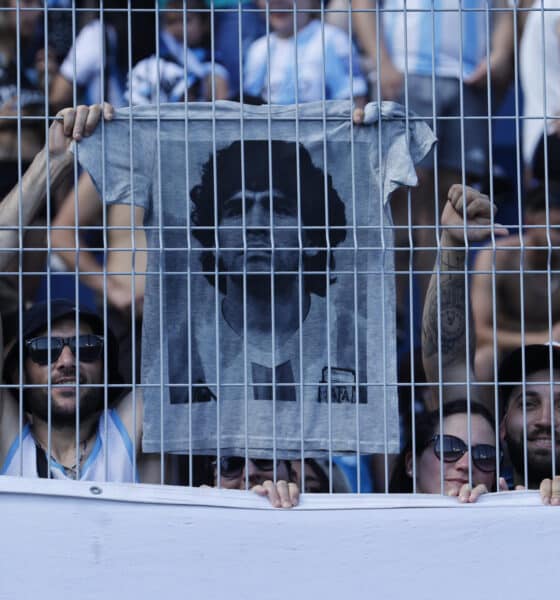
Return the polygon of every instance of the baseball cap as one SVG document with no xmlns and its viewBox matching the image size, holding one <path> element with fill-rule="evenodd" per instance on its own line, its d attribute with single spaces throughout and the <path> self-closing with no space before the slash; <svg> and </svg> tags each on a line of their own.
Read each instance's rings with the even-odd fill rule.
<svg viewBox="0 0 560 600">
<path fill-rule="evenodd" d="M 68 299 L 54 299 L 49 302 L 45 301 L 36 303 L 22 313 L 22 339 L 26 340 L 47 329 L 49 321 L 49 305 L 50 307 L 50 322 L 51 326 L 61 319 L 65 318 L 89 324 L 95 334 L 104 336 L 103 320 L 97 313 L 85 308 L 80 308 Z M 11 340 L 16 340 L 5 356 L 4 373 L 6 379 L 7 369 L 12 369 L 17 363 L 19 352 L 19 318 L 16 314 L 5 329 L 5 338 L 9 346 Z M 106 343 L 108 354 L 108 379 L 110 383 L 121 383 L 122 379 L 117 371 L 118 343 L 111 330 L 107 329 Z"/>
<path fill-rule="evenodd" d="M 514 388 L 520 386 L 526 377 L 537 371 L 549 369 L 552 359 L 552 365 L 554 369 L 560 369 L 560 344 L 554 343 L 549 344 L 535 344 L 523 346 L 515 350 L 505 357 L 501 363 L 498 372 L 498 381 L 500 388 L 501 417 L 505 412 L 510 394 Z M 523 371 L 523 356 L 525 362 Z"/>
</svg>

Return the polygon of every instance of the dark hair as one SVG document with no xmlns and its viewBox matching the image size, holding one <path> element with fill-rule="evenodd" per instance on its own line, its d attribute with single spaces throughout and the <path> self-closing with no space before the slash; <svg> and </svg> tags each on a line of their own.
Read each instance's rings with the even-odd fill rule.
<svg viewBox="0 0 560 600">
<path fill-rule="evenodd" d="M 438 429 L 440 418 L 439 410 L 426 412 L 417 415 L 415 420 L 416 458 L 421 455 Z M 412 452 L 412 438 L 410 437 L 406 445 L 397 457 L 390 480 L 389 491 L 393 493 L 413 493 L 413 482 L 406 469 L 407 456 Z M 459 399 L 443 404 L 443 418 L 456 414 L 468 414 L 468 401 L 464 399 Z M 495 431 L 495 423 L 490 412 L 482 405 L 476 402 L 470 402 L 470 409 L 471 415 L 475 414 L 483 417 Z"/>
<path fill-rule="evenodd" d="M 283 191 L 288 197 L 298 198 L 297 168 L 299 151 L 301 218 L 309 246 L 323 249 L 313 256 L 303 256 L 304 271 L 325 272 L 328 266 L 332 271 L 335 267 L 334 255 L 326 250 L 340 244 L 346 238 L 346 221 L 344 204 L 333 185 L 331 176 L 313 164 L 310 154 L 302 144 L 274 140 L 270 142 L 271 162 L 269 166 L 269 142 L 265 140 L 243 141 L 245 174 L 245 189 L 258 190 L 268 190 L 270 185 Z M 213 249 L 203 253 L 201 260 L 203 269 L 209 282 L 214 285 L 215 256 L 214 233 L 216 222 L 214 211 L 214 182 L 216 182 L 217 195 L 218 225 L 224 202 L 242 188 L 241 141 L 236 141 L 216 153 L 216 175 L 212 155 L 203 166 L 201 183 L 191 189 L 193 234 L 203 247 Z M 305 287 L 308 292 L 323 296 L 327 293 L 325 275 L 317 274 L 304 276 Z M 225 277 L 220 277 L 219 288 L 225 294 Z M 327 186 L 328 218 L 325 213 L 325 181 Z M 269 167 L 273 181 L 269 182 Z"/>
<path fill-rule="evenodd" d="M 551 208 L 556 208 L 560 207 L 560 183 L 551 181 L 548 187 L 548 197 L 547 199 L 546 188 L 543 182 L 530 189 L 524 194 L 523 203 L 524 212 L 544 212 L 548 206 Z"/>
<path fill-rule="evenodd" d="M 167 10 L 176 12 L 180 11 L 183 12 L 183 8 L 185 8 L 188 15 L 195 15 L 206 29 L 206 33 L 202 41 L 201 46 L 209 51 L 211 47 L 211 14 L 209 6 L 205 0 L 184 0 L 184 5 L 182 0 L 168 0 L 164 7 Z M 164 15 L 170 14 L 165 11 Z M 167 18 L 163 20 L 167 23 Z M 184 40 L 188 43 L 189 43 L 189 40 Z M 186 37 L 186 32 L 184 34 Z"/>
</svg>

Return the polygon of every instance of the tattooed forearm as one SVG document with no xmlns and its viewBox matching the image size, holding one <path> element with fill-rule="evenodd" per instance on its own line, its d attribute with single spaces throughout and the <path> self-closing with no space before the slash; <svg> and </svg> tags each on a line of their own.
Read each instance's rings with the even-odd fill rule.
<svg viewBox="0 0 560 600">
<path fill-rule="evenodd" d="M 444 371 L 452 367 L 459 367 L 467 364 L 466 353 L 467 349 L 466 310 L 470 310 L 470 304 L 466 302 L 465 279 L 465 257 L 464 252 L 456 250 L 443 250 L 441 257 L 439 272 L 439 322 L 442 329 L 438 329 L 438 278 L 437 273 L 433 273 L 427 294 L 424 309 L 422 329 L 422 350 L 425 369 L 428 380 L 437 381 L 442 377 L 446 380 L 445 372 L 440 374 L 438 367 L 438 354 L 441 349 L 441 363 Z M 469 356 L 474 358 L 474 336 L 469 336 Z"/>
</svg>

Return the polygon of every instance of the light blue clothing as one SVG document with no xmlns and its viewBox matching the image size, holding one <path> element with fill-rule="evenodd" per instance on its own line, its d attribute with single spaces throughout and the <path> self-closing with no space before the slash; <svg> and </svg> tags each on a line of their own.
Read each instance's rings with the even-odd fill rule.
<svg viewBox="0 0 560 600">
<path fill-rule="evenodd" d="M 244 88 L 246 93 L 261 97 L 266 101 L 273 104 L 290 104 L 323 100 L 346 99 L 367 94 L 367 84 L 361 73 L 356 50 L 347 34 L 338 27 L 313 19 L 292 38 L 280 38 L 274 33 L 259 39 L 250 47 L 245 64 L 245 75 Z"/>
<path fill-rule="evenodd" d="M 235 9 L 239 9 L 239 4 L 233 0 L 218 0 L 214 5 L 217 10 L 214 13 L 214 38 L 216 55 L 227 70 L 229 75 L 229 90 L 231 98 L 236 98 L 240 90 L 240 68 L 243 64 L 251 43 L 265 33 L 264 20 L 255 3 L 249 0 L 242 2 L 241 11 Z M 218 10 L 227 8 L 230 10 Z"/>
<path fill-rule="evenodd" d="M 84 463 L 80 471 L 80 480 L 89 481 L 133 482 L 138 479 L 133 474 L 132 441 L 116 410 L 110 408 L 107 420 L 104 412 L 100 417 L 97 432 L 93 448 Z M 0 475 L 31 477 L 39 477 L 37 466 L 37 446 L 30 427 L 27 423 L 22 432 L 21 447 L 19 432 L 15 437 L 4 464 L 0 470 Z M 52 479 L 70 479 L 65 472 L 64 467 L 52 458 L 50 464 Z M 106 457 L 108 457 L 106 473 L 105 466 Z"/>
<path fill-rule="evenodd" d="M 386 47 L 394 64 L 401 72 L 420 75 L 430 75 L 434 70 L 435 76 L 448 77 L 468 77 L 487 53 L 486 28 L 487 19 L 491 19 L 492 0 L 488 3 L 482 0 L 383 0 L 382 5 L 383 30 Z"/>
<path fill-rule="evenodd" d="M 416 185 L 415 165 L 431 148 L 435 140 L 427 124 L 411 119 L 407 122 L 401 106 L 391 103 L 366 105 L 364 126 L 352 127 L 352 102 L 340 101 L 286 106 L 244 106 L 229 102 L 189 104 L 188 139 L 185 139 L 184 106 L 180 104 L 135 108 L 119 110 L 104 129 L 104 146 L 99 130 L 75 147 L 79 160 L 99 188 L 104 180 L 106 203 L 134 203 L 144 208 L 149 251 L 144 309 L 143 340 L 142 380 L 144 386 L 144 425 L 143 450 L 216 454 L 218 447 L 225 454 L 243 456 L 247 447 L 250 457 L 283 457 L 326 457 L 331 453 L 378 453 L 399 451 L 393 234 L 388 197 L 400 185 Z M 236 284 L 234 274 L 239 268 L 269 274 L 271 252 L 261 236 L 257 249 L 249 250 L 220 241 L 218 282 L 204 260 L 216 256 L 214 232 L 204 241 L 201 234 L 209 221 L 197 222 L 208 195 L 215 197 L 207 175 L 213 163 L 231 165 L 228 178 L 221 169 L 215 181 L 218 193 L 232 199 L 240 192 L 240 122 L 245 138 L 246 186 L 253 190 L 263 189 L 263 175 L 273 170 L 272 189 L 280 189 L 281 202 L 295 201 L 299 163 L 302 191 L 302 244 L 314 243 L 314 248 L 293 247 L 279 230 L 276 251 L 293 293 L 283 300 L 286 311 L 302 302 L 293 332 L 273 332 L 265 327 L 258 333 L 234 326 L 226 309 L 227 286 Z M 316 231 L 326 226 L 318 206 L 326 181 L 329 187 L 331 273 L 326 273 L 326 236 Z M 229 234 L 241 236 L 242 225 L 228 225 L 216 228 L 219 241 Z M 295 219 L 292 204 L 273 213 Z M 269 135 L 277 153 L 268 168 Z M 310 276 L 304 269 L 313 256 L 318 261 Z M 255 280 L 249 285 L 255 298 L 263 293 Z M 310 283 L 323 282 L 323 294 Z M 189 199 L 199 198 L 196 212 Z M 306 160 L 296 163 L 296 152 Z"/>
<path fill-rule="evenodd" d="M 75 80 L 82 93 L 81 102 L 87 104 L 100 103 L 102 99 L 118 107 L 124 105 L 124 76 L 120 73 L 116 64 L 116 56 L 117 34 L 114 28 L 106 23 L 103 28 L 99 20 L 95 20 L 85 26 L 78 35 L 73 46 L 60 67 L 60 72 L 67 81 L 71 82 Z M 106 65 L 103 61 L 103 50 L 106 46 Z"/>
<path fill-rule="evenodd" d="M 160 47 L 159 60 L 155 55 L 147 58 L 137 63 L 130 74 L 125 98 L 127 102 L 131 100 L 132 104 L 149 104 L 179 102 L 186 99 L 203 100 L 202 93 L 204 80 L 209 76 L 221 77 L 227 81 L 228 74 L 225 68 L 216 62 L 212 63 L 210 53 L 205 48 L 199 47 L 193 48 L 185 47 L 166 31 L 162 31 L 160 35 Z M 186 57 L 186 68 L 184 64 Z"/>
</svg>

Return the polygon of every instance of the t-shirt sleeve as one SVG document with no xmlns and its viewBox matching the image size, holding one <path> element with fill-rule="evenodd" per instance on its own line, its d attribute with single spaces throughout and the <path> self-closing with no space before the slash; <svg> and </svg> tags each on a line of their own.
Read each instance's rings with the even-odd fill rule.
<svg viewBox="0 0 560 600">
<path fill-rule="evenodd" d="M 368 90 L 366 81 L 361 72 L 358 54 L 354 45 L 346 33 L 337 28 L 333 27 L 328 29 L 328 41 L 326 45 L 326 82 L 329 99 L 346 99 L 357 96 L 366 96 Z"/>
<path fill-rule="evenodd" d="M 133 204 L 149 211 L 154 164 L 155 136 L 138 120 L 129 121 L 129 109 L 120 109 L 115 111 L 114 120 L 98 126 L 93 135 L 72 146 L 72 151 L 76 153 L 81 166 L 87 170 L 104 202 L 108 204 Z M 132 125 L 132 136 L 130 136 L 130 125 Z"/>
<path fill-rule="evenodd" d="M 400 186 L 418 186 L 418 180 L 415 167 L 431 150 L 436 142 L 436 138 L 431 129 L 423 120 L 419 120 L 413 112 L 409 111 L 408 120 L 402 106 L 394 102 L 385 101 L 380 104 L 376 103 L 369 103 L 365 108 L 364 124 L 370 124 L 377 123 L 381 130 L 381 139 L 384 170 L 380 180 L 383 190 L 384 201 L 387 202 L 392 192 Z M 378 134 L 374 129 L 372 152 L 372 169 L 377 173 L 382 167 L 378 152 Z"/>
<path fill-rule="evenodd" d="M 86 85 L 92 77 L 99 76 L 100 71 L 103 67 L 102 62 L 103 32 L 99 21 L 94 21 L 83 28 L 78 35 L 73 46 L 68 53 L 60 68 L 60 71 L 64 78 L 70 81 L 76 80 L 78 85 Z M 74 54 L 75 56 L 75 73 L 74 70 Z"/>
</svg>

